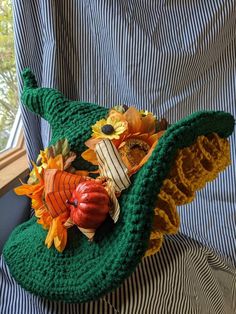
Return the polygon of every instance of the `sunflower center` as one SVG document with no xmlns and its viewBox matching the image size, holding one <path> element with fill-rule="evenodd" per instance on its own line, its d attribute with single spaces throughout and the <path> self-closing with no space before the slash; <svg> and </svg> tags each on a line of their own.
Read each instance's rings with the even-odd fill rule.
<svg viewBox="0 0 236 314">
<path fill-rule="evenodd" d="M 142 140 L 138 139 L 128 139 L 125 144 L 119 150 L 120 153 L 123 160 L 126 165 L 126 166 L 130 166 L 133 167 L 139 164 L 144 157 L 146 156 L 150 149 L 150 147 L 147 143 Z"/>
<path fill-rule="evenodd" d="M 111 124 L 107 124 L 103 126 L 102 126 L 101 130 L 104 134 L 108 135 L 112 134 L 115 130 L 113 126 Z"/>
</svg>

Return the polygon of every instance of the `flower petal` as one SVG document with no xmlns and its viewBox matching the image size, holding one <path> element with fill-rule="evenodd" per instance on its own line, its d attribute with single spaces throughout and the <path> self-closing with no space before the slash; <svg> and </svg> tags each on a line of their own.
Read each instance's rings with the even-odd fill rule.
<svg viewBox="0 0 236 314">
<path fill-rule="evenodd" d="M 88 149 L 82 153 L 81 156 L 81 157 L 89 162 L 90 162 L 94 165 L 98 165 L 97 156 L 96 158 L 96 154 L 92 149 Z"/>
<path fill-rule="evenodd" d="M 153 134 L 155 132 L 156 126 L 156 118 L 151 114 L 147 114 L 146 116 L 141 118 L 142 123 L 140 132 L 143 133 Z"/>
<path fill-rule="evenodd" d="M 85 142 L 85 144 L 88 148 L 93 149 L 95 149 L 96 144 L 102 140 L 99 138 L 92 138 L 94 137 L 91 138 Z"/>
<path fill-rule="evenodd" d="M 71 165 L 71 163 L 75 160 L 77 156 L 76 157 L 76 153 L 72 152 L 70 152 L 68 156 L 65 160 L 64 165 L 64 170 L 68 169 Z"/>
<path fill-rule="evenodd" d="M 133 107 L 130 107 L 124 114 L 125 117 L 127 122 L 128 122 L 128 132 L 131 133 L 135 133 L 140 132 L 142 124 L 141 117 L 141 116 L 137 109 Z"/>
<path fill-rule="evenodd" d="M 74 174 L 81 176 L 89 176 L 89 172 L 85 170 L 76 170 Z"/>
<path fill-rule="evenodd" d="M 44 229 L 49 229 L 52 222 L 52 218 L 48 211 L 44 208 L 41 212 L 37 210 L 35 212 L 36 217 L 38 217 L 37 223 L 42 225 Z"/>
<path fill-rule="evenodd" d="M 53 219 L 52 219 L 49 230 L 47 236 L 45 240 L 45 243 L 49 249 L 52 245 L 54 243 L 56 249 L 60 252 L 62 252 L 64 249 L 66 245 L 67 241 L 67 230 L 64 224 L 69 217 L 69 214 L 65 213 L 63 213 L 63 214 Z"/>
<path fill-rule="evenodd" d="M 60 235 L 60 236 L 55 237 L 54 240 L 54 244 L 56 249 L 61 253 L 62 253 L 65 248 L 65 247 L 67 243 L 67 230 L 65 229 Z"/>
<path fill-rule="evenodd" d="M 54 169 L 63 170 L 64 167 L 63 162 L 63 158 L 62 154 L 60 154 L 53 158 L 51 156 L 48 161 L 48 169 Z"/>
<path fill-rule="evenodd" d="M 15 188 L 14 187 L 14 192 L 18 195 L 27 195 L 27 196 L 33 193 L 33 192 L 35 188 L 35 186 L 33 185 L 24 184 L 24 185 L 19 186 Z"/>
<path fill-rule="evenodd" d="M 98 121 L 97 120 L 96 124 L 92 126 L 92 128 L 93 134 L 91 134 L 95 137 L 97 135 L 101 134 L 101 130 L 102 126 L 103 126 L 107 123 L 106 119 L 102 119 Z"/>
<path fill-rule="evenodd" d="M 55 247 L 60 253 L 64 250 L 67 243 L 67 229 L 64 225 L 65 222 L 63 218 L 63 220 L 59 219 L 57 222 L 57 229 L 56 236 L 54 238 L 54 243 Z"/>
<path fill-rule="evenodd" d="M 53 219 L 50 226 L 46 239 L 45 238 L 45 243 L 48 249 L 51 247 L 54 241 L 54 237 L 56 236 L 56 219 Z"/>
<path fill-rule="evenodd" d="M 161 131 L 158 131 L 160 132 L 154 134 L 148 138 L 148 142 L 150 145 L 150 146 L 154 145 L 152 144 L 161 138 L 161 137 L 165 132 L 165 130 Z"/>
<path fill-rule="evenodd" d="M 109 113 L 109 117 L 116 118 L 116 120 L 120 121 L 124 121 L 122 122 L 126 121 L 126 119 L 123 113 L 117 111 L 113 109 L 111 109 Z"/>
</svg>

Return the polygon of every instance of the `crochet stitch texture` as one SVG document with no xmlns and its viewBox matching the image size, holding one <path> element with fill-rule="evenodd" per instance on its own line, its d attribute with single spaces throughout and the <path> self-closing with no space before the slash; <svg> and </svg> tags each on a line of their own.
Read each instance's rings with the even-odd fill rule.
<svg viewBox="0 0 236 314">
<path fill-rule="evenodd" d="M 96 299 L 120 285 L 135 269 L 147 250 L 154 217 L 154 211 L 156 198 L 169 174 L 178 150 L 190 146 L 196 142 L 198 136 L 216 133 L 221 137 L 226 138 L 233 132 L 234 120 L 230 114 L 218 111 L 212 112 L 202 111 L 189 116 L 172 125 L 163 135 L 148 161 L 131 179 L 132 183 L 130 187 L 124 191 L 119 199 L 121 210 L 118 222 L 114 225 L 109 218 L 105 222 L 97 231 L 94 242 L 90 243 L 75 227 L 68 230 L 68 244 L 63 253 L 59 253 L 55 248 L 48 249 L 44 244 L 46 232 L 36 221 L 34 217 L 27 222 L 17 227 L 11 235 L 4 248 L 3 254 L 13 276 L 26 290 L 46 298 L 54 300 L 62 300 L 66 302 L 85 302 Z M 77 151 L 79 156 L 85 149 L 84 143 L 91 135 L 91 126 L 108 113 L 108 109 L 93 104 L 68 100 L 58 91 L 48 88 L 38 88 L 34 75 L 27 69 L 23 74 L 24 79 L 23 102 L 29 109 L 48 120 L 52 127 L 52 144 L 60 139 L 67 138 L 73 151 Z M 94 169 L 89 165 L 79 159 L 76 165 L 82 168 Z"/>
<path fill-rule="evenodd" d="M 154 254 L 160 250 L 165 234 L 174 234 L 178 232 L 180 222 L 177 210 L 177 206 L 183 205 L 189 203 L 194 199 L 196 191 L 204 187 L 206 183 L 215 179 L 220 171 L 223 171 L 230 163 L 230 146 L 227 139 L 219 137 L 215 132 L 206 136 L 203 135 L 198 137 L 195 143 L 188 147 L 179 149 L 168 176 L 163 182 L 161 189 L 157 197 L 154 212 L 154 218 L 151 231 L 148 248 L 145 254 L 147 256 Z"/>
</svg>

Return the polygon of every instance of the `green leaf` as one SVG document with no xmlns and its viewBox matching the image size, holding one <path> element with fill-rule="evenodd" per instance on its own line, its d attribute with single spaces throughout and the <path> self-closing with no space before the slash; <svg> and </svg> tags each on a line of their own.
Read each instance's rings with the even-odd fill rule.
<svg viewBox="0 0 236 314">
<path fill-rule="evenodd" d="M 60 154 L 62 154 L 63 157 L 65 157 L 69 154 L 70 150 L 70 146 L 68 140 L 66 139 L 62 139 L 64 140 L 60 140 L 53 145 L 49 147 L 48 148 L 49 153 L 51 157 L 54 157 Z"/>
<path fill-rule="evenodd" d="M 62 150 L 62 141 L 61 140 L 59 141 L 53 146 L 55 154 L 55 156 L 60 154 Z"/>
<path fill-rule="evenodd" d="M 61 152 L 63 156 L 64 157 L 68 155 L 70 151 L 70 147 L 69 143 L 67 139 L 65 139 L 62 143 L 62 150 Z"/>
</svg>

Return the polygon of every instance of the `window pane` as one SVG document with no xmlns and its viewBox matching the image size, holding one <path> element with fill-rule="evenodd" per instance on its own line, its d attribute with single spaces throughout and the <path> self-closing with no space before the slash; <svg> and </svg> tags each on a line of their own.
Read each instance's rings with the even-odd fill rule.
<svg viewBox="0 0 236 314">
<path fill-rule="evenodd" d="M 13 125 L 16 115 L 18 107 L 18 99 L 17 90 L 16 75 L 15 60 L 14 51 L 13 32 L 13 28 L 12 5 L 11 0 L 0 0 L 0 151 L 5 149 L 9 144 L 9 140 Z"/>
</svg>

